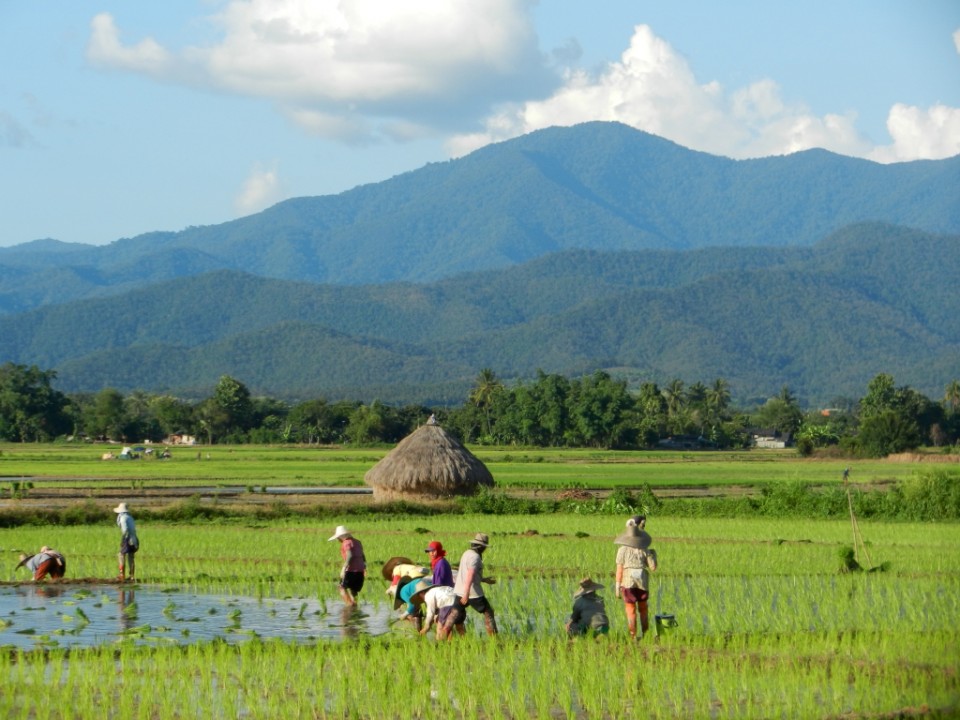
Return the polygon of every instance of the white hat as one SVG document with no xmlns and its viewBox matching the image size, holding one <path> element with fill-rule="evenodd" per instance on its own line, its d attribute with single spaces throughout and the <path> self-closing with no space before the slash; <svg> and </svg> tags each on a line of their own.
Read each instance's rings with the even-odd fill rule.
<svg viewBox="0 0 960 720">
<path fill-rule="evenodd" d="M 116 513 L 127 513 L 128 511 L 127 505 L 125 502 L 121 502 L 117 507 L 112 510 Z"/>
<path fill-rule="evenodd" d="M 349 530 L 343 525 L 338 525 L 335 530 L 334 533 L 328 540 L 329 541 L 337 540 L 343 536 L 351 534 Z"/>
</svg>

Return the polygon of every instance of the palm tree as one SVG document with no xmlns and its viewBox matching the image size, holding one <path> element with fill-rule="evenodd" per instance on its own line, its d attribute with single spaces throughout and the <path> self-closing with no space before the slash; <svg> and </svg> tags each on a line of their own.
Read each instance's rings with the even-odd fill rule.
<svg viewBox="0 0 960 720">
<path fill-rule="evenodd" d="M 944 407 L 949 409 L 952 412 L 956 412 L 960 404 L 960 380 L 953 380 L 947 385 L 943 401 Z"/>
<path fill-rule="evenodd" d="M 469 396 L 469 400 L 483 413 L 485 426 L 484 435 L 489 437 L 491 430 L 490 413 L 495 397 L 503 388 L 503 384 L 496 376 L 493 370 L 489 368 L 483 368 L 478 375 L 475 386 Z"/>
</svg>

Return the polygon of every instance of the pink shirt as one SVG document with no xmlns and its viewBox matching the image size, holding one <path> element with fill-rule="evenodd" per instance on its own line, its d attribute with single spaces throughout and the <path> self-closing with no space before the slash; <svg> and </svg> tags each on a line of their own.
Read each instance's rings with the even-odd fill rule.
<svg viewBox="0 0 960 720">
<path fill-rule="evenodd" d="M 366 567 L 364 552 L 360 541 L 352 537 L 344 539 L 341 543 L 340 552 L 345 564 L 344 568 L 346 572 L 363 572 Z"/>
</svg>

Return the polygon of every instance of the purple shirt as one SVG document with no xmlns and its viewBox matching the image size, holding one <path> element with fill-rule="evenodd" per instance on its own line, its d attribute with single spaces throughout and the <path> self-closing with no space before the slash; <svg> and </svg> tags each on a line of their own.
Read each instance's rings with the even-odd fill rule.
<svg viewBox="0 0 960 720">
<path fill-rule="evenodd" d="M 454 583 L 452 569 L 449 563 L 445 557 L 440 557 L 433 567 L 432 583 L 436 586 L 444 586 L 453 587 Z"/>
<path fill-rule="evenodd" d="M 350 537 L 342 540 L 340 551 L 345 564 L 344 569 L 347 572 L 363 572 L 366 568 L 365 557 L 361 542 L 355 538 Z"/>
</svg>

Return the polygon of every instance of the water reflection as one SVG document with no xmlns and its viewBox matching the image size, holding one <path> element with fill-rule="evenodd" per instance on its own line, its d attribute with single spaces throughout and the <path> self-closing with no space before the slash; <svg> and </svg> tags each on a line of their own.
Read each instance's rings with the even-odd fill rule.
<svg viewBox="0 0 960 720">
<path fill-rule="evenodd" d="M 131 589 L 118 588 L 118 595 L 119 623 L 122 634 L 128 632 L 136 625 L 138 609 L 136 603 L 135 590 Z"/>
<path fill-rule="evenodd" d="M 118 587 L 114 585 L 26 584 L 0 587 L 0 645 L 29 648 L 57 646 L 70 647 L 100 645 L 120 642 L 181 644 L 218 638 L 234 644 L 253 638 L 279 638 L 295 642 L 312 642 L 322 639 L 342 640 L 389 632 L 392 610 L 388 604 L 347 606 L 337 600 L 328 602 L 307 598 L 261 599 L 245 596 L 207 595 L 183 591 L 174 587 Z"/>
</svg>

